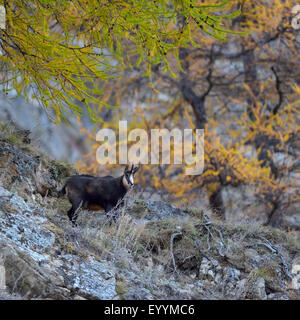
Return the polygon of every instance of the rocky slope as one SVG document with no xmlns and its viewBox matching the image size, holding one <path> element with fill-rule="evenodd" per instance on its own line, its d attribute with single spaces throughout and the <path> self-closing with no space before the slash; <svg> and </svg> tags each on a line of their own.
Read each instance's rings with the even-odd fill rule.
<svg viewBox="0 0 300 320">
<path fill-rule="evenodd" d="M 84 142 L 87 137 L 80 131 L 81 127 L 75 117 L 70 117 L 70 126 L 64 123 L 56 124 L 51 121 L 43 108 L 37 104 L 31 103 L 27 103 L 24 98 L 17 95 L 13 89 L 7 96 L 0 92 L 0 121 L 12 123 L 19 128 L 25 130 L 30 130 L 30 137 L 32 144 L 53 158 L 67 161 L 73 163 L 82 159 L 83 155 L 89 152 Z M 94 126 L 85 113 L 82 119 L 82 123 L 86 129 L 90 129 Z M 2 90 L 1 85 L 0 86 L 0 90 Z"/>
<path fill-rule="evenodd" d="M 0 273 L 5 271 L 5 276 L 0 274 L 0 299 L 299 299 L 300 263 L 299 240 L 279 230 L 262 227 L 249 221 L 238 225 L 226 224 L 206 215 L 203 211 L 196 208 L 175 208 L 162 201 L 142 200 L 135 194 L 128 194 L 126 207 L 117 224 L 109 227 L 104 215 L 88 212 L 81 212 L 78 221 L 80 226 L 72 229 L 66 215 L 69 204 L 66 199 L 57 197 L 57 189 L 66 177 L 76 171 L 64 163 L 52 161 L 28 144 L 26 132 L 9 129 L 2 124 L 0 128 Z M 6 288 L 2 285 L 4 279 Z"/>
</svg>

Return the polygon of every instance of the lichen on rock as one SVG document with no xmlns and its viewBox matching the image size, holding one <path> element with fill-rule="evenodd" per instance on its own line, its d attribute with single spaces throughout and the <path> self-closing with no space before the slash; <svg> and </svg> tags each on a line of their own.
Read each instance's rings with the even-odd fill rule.
<svg viewBox="0 0 300 320">
<path fill-rule="evenodd" d="M 71 205 L 65 199 L 57 197 L 57 191 L 62 185 L 66 177 L 77 171 L 57 161 L 51 160 L 22 141 L 15 144 L 17 138 L 7 137 L 0 135 L 0 259 L 5 271 L 6 288 L 0 292 L 0 299 L 72 299 L 76 300 L 91 299 L 275 299 L 290 299 L 299 298 L 299 291 L 290 276 L 297 277 L 298 273 L 296 257 L 299 250 L 299 242 L 280 231 L 268 228 L 246 225 L 234 225 L 206 216 L 203 211 L 188 208 L 180 209 L 160 200 L 144 200 L 134 198 L 116 223 L 111 226 L 107 225 L 105 215 L 82 211 L 79 216 L 77 228 L 72 228 L 65 213 Z"/>
</svg>

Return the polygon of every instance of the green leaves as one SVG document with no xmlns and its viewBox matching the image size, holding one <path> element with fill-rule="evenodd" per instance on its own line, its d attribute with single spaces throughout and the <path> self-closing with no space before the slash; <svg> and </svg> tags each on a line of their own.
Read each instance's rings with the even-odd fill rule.
<svg viewBox="0 0 300 320">
<path fill-rule="evenodd" d="M 224 28 L 222 19 L 231 19 L 240 14 L 239 10 L 221 15 L 219 9 L 230 8 L 232 1 L 197 5 L 198 1 L 182 0 L 159 0 L 100 1 L 96 0 L 76 1 L 63 1 L 41 0 L 5 2 L 7 21 L 7 30 L 0 30 L 0 43 L 3 54 L 0 58 L 0 67 L 6 70 L 5 81 L 29 99 L 38 99 L 46 108 L 54 108 L 56 120 L 66 119 L 64 114 L 67 106 L 72 114 L 81 116 L 82 112 L 76 101 L 83 101 L 93 121 L 98 121 L 95 110 L 104 96 L 94 87 L 95 79 L 105 80 L 119 77 L 121 71 L 132 57 L 136 57 L 136 64 L 145 63 L 149 65 L 147 75 L 151 78 L 151 65 L 162 63 L 165 70 L 176 76 L 171 69 L 168 58 L 170 54 L 178 57 L 178 46 L 199 45 L 193 35 L 200 30 L 220 40 L 226 40 L 226 36 L 233 32 Z M 180 18 L 185 18 L 185 25 L 182 30 L 177 26 Z M 113 107 L 106 103 L 105 107 Z"/>
</svg>

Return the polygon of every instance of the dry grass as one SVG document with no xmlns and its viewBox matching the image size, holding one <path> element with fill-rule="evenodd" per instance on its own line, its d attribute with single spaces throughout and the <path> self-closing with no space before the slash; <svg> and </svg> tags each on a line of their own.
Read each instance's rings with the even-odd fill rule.
<svg viewBox="0 0 300 320">
<path fill-rule="evenodd" d="M 238 257 L 239 259 L 232 258 L 232 263 L 242 267 L 243 261 L 244 244 L 256 241 L 258 235 L 266 237 L 269 241 L 280 244 L 290 252 L 294 252 L 299 249 L 299 241 L 282 231 L 263 227 L 255 223 L 250 224 L 246 223 L 238 225 L 234 225 L 216 220 L 210 221 L 215 228 L 211 230 L 210 237 L 207 230 L 204 226 L 203 214 L 193 212 L 183 220 L 173 219 L 168 219 L 157 221 L 149 221 L 145 222 L 126 213 L 128 206 L 123 209 L 117 222 L 109 226 L 108 220 L 104 214 L 84 211 L 79 214 L 79 228 L 72 228 L 69 223 L 66 214 L 70 205 L 65 199 L 59 199 L 57 209 L 52 209 L 48 216 L 52 223 L 49 229 L 54 231 L 54 225 L 58 228 L 55 232 L 60 238 L 64 235 L 63 247 L 74 252 L 90 252 L 97 258 L 117 262 L 126 265 L 133 260 L 137 262 L 150 257 L 158 264 L 163 265 L 167 272 L 173 271 L 172 256 L 174 254 L 176 265 L 182 271 L 195 270 L 204 255 L 208 254 L 218 259 L 222 259 L 219 246 L 222 239 L 228 257 Z M 170 237 L 179 232 L 183 235 L 174 239 L 173 253 L 170 250 Z M 259 250 L 269 251 L 263 247 Z"/>
<path fill-rule="evenodd" d="M 140 211 L 135 216 L 127 214 L 132 210 L 133 197 L 128 205 L 121 211 L 118 221 L 110 226 L 107 217 L 102 213 L 84 211 L 80 212 L 78 220 L 79 227 L 73 229 L 68 220 L 66 213 L 70 206 L 67 200 L 63 199 L 48 200 L 45 204 L 49 209 L 52 200 L 52 209 L 46 214 L 50 221 L 47 227 L 56 234 L 61 246 L 62 251 L 85 257 L 92 254 L 99 261 L 112 261 L 120 272 L 138 272 L 140 278 L 146 282 L 149 290 L 159 296 L 155 288 L 160 285 L 161 279 L 168 279 L 174 277 L 174 261 L 177 272 L 176 276 L 177 286 L 184 281 L 190 281 L 185 278 L 193 274 L 197 276 L 203 256 L 218 260 L 222 266 L 228 266 L 236 268 L 244 272 L 245 266 L 245 258 L 244 251 L 247 246 L 262 241 L 259 237 L 265 237 L 270 243 L 280 245 L 292 254 L 299 249 L 299 241 L 282 231 L 263 227 L 255 223 L 243 223 L 236 225 L 217 220 L 210 220 L 210 225 L 205 225 L 206 221 L 202 212 L 195 210 L 186 213 L 186 217 L 182 219 L 171 218 L 157 221 L 147 221 L 143 220 L 142 204 L 138 207 Z M 268 285 L 274 282 L 274 266 L 267 263 L 257 270 L 258 275 L 265 279 Z M 122 297 L 124 292 L 130 289 L 130 284 L 120 279 L 118 283 L 118 289 Z M 271 254 L 270 250 L 263 246 L 255 247 L 259 255 Z M 174 238 L 172 248 L 169 243 L 173 234 L 181 234 Z M 278 256 L 275 265 L 281 265 Z M 221 254 L 226 253 L 226 260 Z M 222 250 L 219 249 L 222 242 Z M 210 236 L 207 226 L 209 226 Z"/>
<path fill-rule="evenodd" d="M 144 230 L 145 225 L 129 215 L 125 213 L 127 207 L 122 208 L 117 221 L 110 226 L 109 220 L 103 212 L 91 212 L 83 210 L 79 211 L 78 223 L 78 227 L 72 228 L 66 213 L 70 207 L 70 203 L 65 198 L 57 199 L 49 197 L 45 201 L 45 205 L 48 209 L 46 215 L 50 222 L 44 226 L 57 234 L 57 241 L 60 241 L 62 249 L 72 253 L 84 252 L 93 254 L 99 260 L 103 259 L 113 261 L 120 261 L 130 257 L 135 257 L 142 249 L 140 242 L 138 240 L 141 234 Z"/>
</svg>

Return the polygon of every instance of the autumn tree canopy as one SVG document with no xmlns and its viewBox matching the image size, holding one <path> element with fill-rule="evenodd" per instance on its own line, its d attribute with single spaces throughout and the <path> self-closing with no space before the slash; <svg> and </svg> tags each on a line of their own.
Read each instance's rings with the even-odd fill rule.
<svg viewBox="0 0 300 320">
<path fill-rule="evenodd" d="M 205 128 L 205 167 L 203 175 L 188 178 L 181 169 L 173 165 L 143 166 L 142 184 L 148 185 L 150 180 L 155 189 L 166 189 L 181 203 L 197 203 L 205 191 L 210 207 L 224 218 L 227 209 L 224 200 L 224 192 L 230 188 L 254 197 L 255 203 L 244 211 L 257 213 L 259 205 L 266 224 L 276 224 L 289 209 L 295 207 L 300 200 L 299 188 L 300 144 L 299 91 L 300 75 L 298 66 L 300 59 L 300 45 L 298 33 L 291 25 L 291 14 L 294 3 L 281 0 L 267 1 L 242 0 L 238 5 L 242 13 L 228 22 L 228 29 L 235 31 L 245 31 L 244 35 L 229 35 L 229 41 L 223 42 L 207 34 L 203 34 L 201 29 L 194 29 L 193 38 L 198 40 L 197 46 L 179 46 L 178 57 L 169 55 L 169 65 L 175 76 L 166 71 L 162 63 L 151 64 L 152 79 L 145 76 L 148 66 L 142 63 L 134 68 L 124 68 L 122 77 L 98 84 L 106 93 L 105 99 L 107 103 L 116 103 L 125 105 L 119 110 L 106 112 L 101 106 L 98 111 L 107 118 L 107 127 L 114 127 L 116 120 L 126 116 L 128 107 L 136 101 L 131 127 L 156 128 Z M 179 23 L 181 28 L 186 28 L 186 21 L 182 19 Z M 95 172 L 98 163 L 92 163 L 90 170 Z M 90 153 L 93 158 L 94 149 Z"/>
<path fill-rule="evenodd" d="M 96 79 L 106 80 L 118 77 L 125 67 L 139 66 L 142 62 L 146 68 L 145 75 L 151 77 L 151 65 L 162 63 L 165 70 L 171 72 L 169 58 L 170 54 L 178 60 L 179 53 L 178 48 L 190 45 L 197 47 L 200 41 L 194 38 L 194 31 L 199 29 L 203 32 L 223 41 L 231 31 L 227 29 L 226 22 L 239 14 L 238 6 L 232 6 L 232 1 L 217 1 L 213 4 L 209 1 L 183 0 L 172 0 L 142 1 L 138 0 L 122 1 L 97 0 L 75 1 L 34 0 L 30 1 L 17 0 L 15 1 L 0 1 L 6 12 L 6 29 L 0 29 L 1 62 L 1 83 L 14 88 L 21 94 L 39 101 L 48 110 L 53 109 L 54 113 L 50 112 L 54 121 L 66 120 L 68 114 L 82 115 L 82 109 L 75 102 L 80 101 L 85 105 L 92 120 L 99 120 L 95 107 L 101 104 L 107 107 L 114 107 L 103 100 L 103 92 L 96 84 Z M 179 28 L 178 22 L 181 18 L 185 21 L 184 26 Z"/>
<path fill-rule="evenodd" d="M 119 1 L 100 0 L 71 1 L 33 0 L 29 1 L 0 1 L 6 11 L 6 29 L 0 29 L 1 63 L 1 81 L 6 91 L 14 88 L 29 99 L 35 99 L 41 103 L 54 121 L 66 120 L 72 115 L 82 116 L 84 106 L 96 124 L 94 132 L 86 132 L 91 139 L 92 150 L 87 156 L 88 161 L 81 165 L 81 171 L 96 173 L 100 166 L 95 160 L 96 141 L 95 133 L 99 126 L 117 129 L 118 121 L 124 117 L 130 121 L 129 128 L 142 128 L 148 130 L 155 128 L 200 128 L 205 130 L 205 169 L 202 175 L 190 177 L 184 175 L 182 168 L 174 165 L 143 166 L 139 184 L 166 190 L 181 203 L 197 203 L 201 194 L 206 194 L 210 208 L 223 217 L 229 211 L 224 200 L 224 192 L 230 188 L 253 195 L 255 203 L 250 206 L 249 212 L 258 212 L 257 206 L 262 206 L 265 223 L 277 223 L 289 208 L 294 209 L 300 201 L 299 187 L 300 147 L 299 143 L 300 129 L 299 109 L 300 93 L 299 82 L 300 41 L 296 31 L 291 24 L 292 9 L 297 1 L 238 0 L 218 1 L 187 0 Z"/>
</svg>

